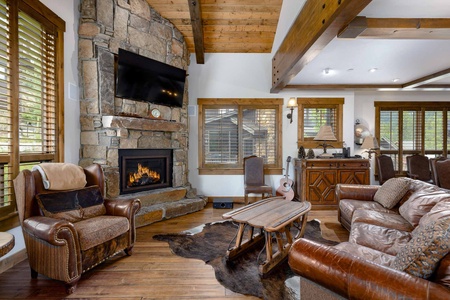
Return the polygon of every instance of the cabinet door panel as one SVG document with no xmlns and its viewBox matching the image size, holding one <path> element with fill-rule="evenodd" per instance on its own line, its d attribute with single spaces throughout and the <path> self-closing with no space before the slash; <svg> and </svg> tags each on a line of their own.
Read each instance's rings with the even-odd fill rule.
<svg viewBox="0 0 450 300">
<path fill-rule="evenodd" d="M 316 204 L 336 204 L 335 195 L 335 191 L 334 193 L 336 183 L 337 175 L 335 170 L 327 170 L 323 171 L 319 170 L 307 170 L 306 174 L 308 184 L 306 188 L 306 200 Z"/>
<path fill-rule="evenodd" d="M 343 170 L 339 171 L 339 183 L 352 184 L 368 184 L 368 182 L 369 172 L 364 170 Z"/>
</svg>

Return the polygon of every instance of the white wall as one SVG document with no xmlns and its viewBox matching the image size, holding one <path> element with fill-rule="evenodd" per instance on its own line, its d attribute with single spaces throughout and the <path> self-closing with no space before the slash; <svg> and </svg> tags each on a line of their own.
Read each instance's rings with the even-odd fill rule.
<svg viewBox="0 0 450 300">
<path fill-rule="evenodd" d="M 64 35 L 64 107 L 64 112 L 64 132 L 65 136 L 64 147 L 65 162 L 69 162 L 77 164 L 79 160 L 80 138 L 80 112 L 78 84 L 78 25 L 80 0 L 39 0 L 56 14 L 66 22 L 66 31 Z M 69 94 L 69 88 L 71 93 Z"/>
<path fill-rule="evenodd" d="M 197 98 L 284 98 L 284 105 L 282 122 L 283 134 L 282 138 L 283 162 L 285 168 L 287 156 L 296 157 L 298 152 L 297 143 L 297 132 L 298 116 L 295 110 L 292 125 L 286 117 L 289 110 L 286 106 L 289 97 L 345 97 L 344 112 L 344 118 L 353 120 L 354 112 L 354 98 L 352 92 L 306 92 L 289 90 L 274 94 L 270 94 L 271 82 L 271 54 L 205 54 L 205 64 L 200 65 L 196 64 L 194 55 L 191 56 L 191 64 L 188 69 L 189 89 L 189 105 L 197 105 Z M 196 116 L 191 116 L 189 120 L 190 125 L 189 140 L 189 181 L 197 190 L 199 194 L 210 196 L 243 196 L 244 186 L 242 175 L 199 175 L 198 168 L 198 146 L 200 138 L 197 131 L 198 125 L 198 111 Z M 344 127 L 344 139 L 350 147 L 353 143 L 353 123 L 345 122 Z M 266 177 L 266 183 L 271 185 L 275 190 L 278 186 L 282 175 L 272 175 Z M 293 168 L 291 164 L 289 175 L 293 179 Z"/>
<path fill-rule="evenodd" d="M 64 149 L 66 162 L 78 163 L 79 158 L 80 138 L 80 122 L 79 118 L 80 112 L 80 108 L 78 98 L 78 33 L 79 6 L 80 0 L 42 0 L 40 1 L 66 22 L 66 31 L 64 35 L 64 85 L 65 89 L 64 98 L 65 112 L 64 116 L 65 120 L 65 142 Z M 7 231 L 15 236 L 15 246 L 12 251 L 0 259 L 1 260 L 6 259 L 10 256 L 25 248 L 22 232 L 20 226 Z M 69 82 L 75 86 L 75 94 L 77 98 L 73 100 L 69 99 L 68 90 Z"/>
</svg>

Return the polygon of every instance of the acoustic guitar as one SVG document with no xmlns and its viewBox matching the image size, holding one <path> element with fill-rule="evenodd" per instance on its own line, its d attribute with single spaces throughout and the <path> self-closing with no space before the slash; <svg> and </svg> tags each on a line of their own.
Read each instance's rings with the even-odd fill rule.
<svg viewBox="0 0 450 300">
<path fill-rule="evenodd" d="M 289 179 L 289 164 L 291 160 L 291 156 L 288 156 L 287 159 L 286 171 L 285 178 L 280 179 L 280 186 L 277 188 L 276 193 L 279 196 L 283 196 L 288 200 L 292 200 L 294 197 L 294 192 L 292 188 L 294 184 L 293 180 Z"/>
</svg>

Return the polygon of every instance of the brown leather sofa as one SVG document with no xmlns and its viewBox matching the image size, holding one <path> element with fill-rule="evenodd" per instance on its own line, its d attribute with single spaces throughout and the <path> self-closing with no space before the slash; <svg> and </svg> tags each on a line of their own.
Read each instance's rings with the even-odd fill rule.
<svg viewBox="0 0 450 300">
<path fill-rule="evenodd" d="M 65 282 L 68 294 L 73 293 L 81 274 L 121 251 L 131 254 L 136 239 L 135 222 L 135 216 L 142 205 L 138 199 L 120 200 L 103 199 L 104 187 L 104 178 L 102 168 L 97 164 L 93 164 L 79 171 L 84 178 L 85 186 L 78 189 L 64 190 L 48 190 L 44 186 L 40 171 L 22 170 L 14 181 L 14 187 L 19 217 L 22 227 L 32 278 L 37 278 L 39 273 L 51 278 Z M 59 209 L 56 213 L 54 207 Z"/>
<path fill-rule="evenodd" d="M 333 246 L 328 246 L 304 239 L 296 240 L 289 253 L 289 264 L 292 270 L 308 282 L 318 286 L 333 298 L 362 299 L 450 299 L 450 254 L 443 255 L 429 276 L 416 275 L 411 269 L 400 271 L 396 266 L 406 249 L 410 249 L 411 243 L 421 239 L 423 233 L 432 232 L 429 226 L 442 222 L 444 231 L 435 231 L 435 238 L 444 241 L 448 248 L 448 240 L 450 212 L 450 191 L 425 182 L 408 178 L 401 178 L 407 182 L 407 191 L 395 206 L 388 209 L 373 199 L 380 186 L 372 186 L 340 184 L 336 187 L 336 194 L 339 201 L 338 218 L 342 225 L 350 231 L 349 241 Z"/>
</svg>

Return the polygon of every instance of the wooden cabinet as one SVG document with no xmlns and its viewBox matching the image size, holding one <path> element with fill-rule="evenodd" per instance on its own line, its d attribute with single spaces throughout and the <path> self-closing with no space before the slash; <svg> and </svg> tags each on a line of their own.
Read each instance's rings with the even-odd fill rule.
<svg viewBox="0 0 450 300">
<path fill-rule="evenodd" d="M 294 159 L 294 175 L 295 184 L 294 189 L 296 198 L 300 200 L 305 200 L 310 201 L 314 209 L 335 209 L 338 205 L 335 194 L 335 188 L 337 183 L 362 184 L 370 184 L 370 162 L 366 159 Z"/>
</svg>

